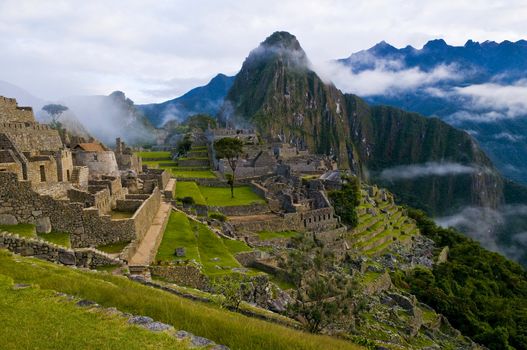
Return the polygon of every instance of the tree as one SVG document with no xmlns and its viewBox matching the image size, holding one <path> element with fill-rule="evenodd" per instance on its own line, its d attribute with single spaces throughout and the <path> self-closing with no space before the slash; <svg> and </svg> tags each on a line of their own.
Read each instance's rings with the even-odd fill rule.
<svg viewBox="0 0 527 350">
<path fill-rule="evenodd" d="M 42 109 L 50 115 L 52 120 L 50 124 L 52 127 L 60 129 L 62 125 L 61 124 L 58 120 L 62 113 L 68 110 L 69 108 L 65 106 L 58 104 L 49 104 L 42 107 Z"/>
<path fill-rule="evenodd" d="M 192 143 L 190 134 L 186 134 L 181 141 L 178 142 L 176 150 L 177 154 L 177 156 L 182 156 L 186 154 L 191 149 Z"/>
<path fill-rule="evenodd" d="M 202 131 L 206 131 L 210 125 L 211 128 L 216 128 L 216 119 L 211 116 L 207 114 L 197 114 L 189 117 L 187 119 L 184 124 L 191 128 L 192 129 L 197 129 Z"/>
<path fill-rule="evenodd" d="M 243 151 L 243 143 L 240 139 L 226 137 L 215 141 L 214 146 L 216 153 L 216 158 L 221 159 L 225 158 L 227 161 L 232 171 L 231 177 L 227 177 L 231 190 L 231 198 L 234 198 L 234 190 L 235 172 L 237 165 L 238 158 L 239 158 Z"/>
</svg>

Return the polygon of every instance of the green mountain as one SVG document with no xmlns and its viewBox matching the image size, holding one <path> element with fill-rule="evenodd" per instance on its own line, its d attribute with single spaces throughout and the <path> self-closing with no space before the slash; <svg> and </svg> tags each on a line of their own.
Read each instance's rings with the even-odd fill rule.
<svg viewBox="0 0 527 350">
<path fill-rule="evenodd" d="M 426 210 L 433 215 L 450 213 L 462 206 L 471 205 L 497 207 L 503 200 L 503 181 L 488 158 L 469 134 L 456 129 L 437 119 L 430 119 L 395 108 L 383 107 L 371 107 L 359 97 L 343 93 L 332 84 L 324 82 L 310 67 L 310 62 L 295 36 L 285 32 L 275 32 L 250 53 L 236 77 L 219 115 L 220 122 L 240 126 L 250 125 L 255 127 L 262 136 L 268 139 L 278 139 L 296 144 L 299 148 L 306 148 L 315 153 L 331 155 L 337 159 L 341 168 L 351 168 L 363 178 L 387 187 L 401 199 Z"/>
</svg>

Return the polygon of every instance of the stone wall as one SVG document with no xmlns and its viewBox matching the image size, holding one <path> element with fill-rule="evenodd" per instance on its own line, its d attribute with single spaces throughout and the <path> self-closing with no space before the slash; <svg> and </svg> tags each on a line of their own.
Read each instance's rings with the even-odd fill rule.
<svg viewBox="0 0 527 350">
<path fill-rule="evenodd" d="M 50 151 L 59 151 L 63 146 L 60 136 L 57 130 L 52 129 L 47 125 L 35 123 L 28 124 L 20 123 L 0 123 L 0 133 L 4 133 L 8 135 L 15 145 L 19 148 L 21 152 Z"/>
<path fill-rule="evenodd" d="M 146 168 L 145 170 L 144 168 L 144 173 L 138 175 L 139 178 L 144 182 L 151 181 L 155 181 L 157 185 L 153 185 L 156 186 L 162 189 L 166 188 L 167 184 L 171 177 L 170 173 L 162 169 L 154 169 Z"/>
<path fill-rule="evenodd" d="M 83 203 L 73 203 L 68 200 L 58 200 L 48 196 L 43 196 L 34 192 L 29 181 L 18 181 L 16 174 L 0 172 L 0 215 L 7 215 L 14 220 L 14 223 L 26 223 L 46 226 L 54 231 L 70 233 L 72 247 L 83 247 L 104 245 L 114 243 L 131 241 L 137 238 L 142 238 L 148 229 L 160 205 L 161 196 L 157 188 L 136 212 L 132 218 L 113 221 L 109 215 L 100 215 L 99 208 L 85 208 Z"/>
<path fill-rule="evenodd" d="M 161 202 L 161 193 L 158 187 L 156 187 L 153 192 L 148 199 L 143 202 L 143 203 L 137 210 L 133 216 L 132 219 L 134 223 L 135 238 L 142 239 L 150 227 L 154 218 L 158 212 Z"/>
<path fill-rule="evenodd" d="M 111 209 L 111 201 L 110 194 L 109 190 L 106 188 L 93 194 L 85 191 L 81 191 L 77 189 L 70 189 L 67 193 L 69 198 L 71 202 L 78 203 L 82 203 L 86 208 L 91 207 L 96 207 L 102 213 L 108 213 Z"/>
<path fill-rule="evenodd" d="M 203 290 L 207 290 L 209 287 L 209 281 L 207 277 L 201 273 L 201 272 L 197 267 L 190 265 L 154 265 L 150 267 L 151 276 L 160 277 L 169 282 L 184 286 Z"/>
<path fill-rule="evenodd" d="M 230 206 L 216 207 L 210 206 L 208 210 L 219 212 L 227 216 L 236 216 L 255 215 L 264 214 L 269 212 L 269 207 L 265 204 L 253 203 L 255 204 L 236 206 Z"/>
<path fill-rule="evenodd" d="M 22 123 L 31 122 L 35 122 L 35 120 L 32 109 L 31 107 L 19 107 L 15 98 L 7 98 L 0 95 L 0 123 L 9 122 L 18 122 Z"/>
<path fill-rule="evenodd" d="M 89 268 L 96 268 L 101 266 L 116 265 L 122 265 L 122 261 L 115 259 L 103 252 L 90 248 L 73 250 L 53 244 L 37 238 L 24 238 L 5 232 L 0 232 L 0 248 L 4 248 L 18 254 L 25 256 L 33 256 L 40 259 L 67 265 Z"/>
<path fill-rule="evenodd" d="M 38 184 L 42 182 L 51 183 L 58 182 L 58 176 L 57 165 L 54 159 L 50 157 L 45 156 L 43 157 L 36 157 L 30 158 L 30 160 L 27 164 L 28 176 L 28 180 L 34 184 Z"/>
</svg>

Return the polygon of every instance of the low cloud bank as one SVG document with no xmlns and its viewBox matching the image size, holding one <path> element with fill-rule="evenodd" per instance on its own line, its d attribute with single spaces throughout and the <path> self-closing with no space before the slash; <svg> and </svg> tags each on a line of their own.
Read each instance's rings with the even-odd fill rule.
<svg viewBox="0 0 527 350">
<path fill-rule="evenodd" d="M 477 167 L 450 162 L 426 162 L 428 163 L 403 166 L 398 166 L 385 169 L 381 172 L 379 177 L 383 180 L 393 181 L 396 180 L 405 180 L 430 176 L 442 176 L 466 174 L 474 173 L 482 170 Z"/>
</svg>

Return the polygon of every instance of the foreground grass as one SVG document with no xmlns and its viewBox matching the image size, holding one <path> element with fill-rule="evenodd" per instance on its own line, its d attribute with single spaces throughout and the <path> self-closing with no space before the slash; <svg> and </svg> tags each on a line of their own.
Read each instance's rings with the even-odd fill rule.
<svg viewBox="0 0 527 350">
<path fill-rule="evenodd" d="M 255 203 L 265 204 L 265 200 L 252 191 L 249 186 L 240 186 L 234 188 L 234 198 L 231 198 L 231 192 L 229 187 L 215 187 L 199 186 L 200 191 L 207 202 L 209 206 L 232 206 L 247 205 Z"/>
<path fill-rule="evenodd" d="M 193 259 L 198 262 L 200 261 L 200 257 L 197 245 L 197 240 L 194 231 L 190 225 L 189 221 L 185 214 L 181 212 L 176 212 L 172 211 L 160 245 L 155 260 L 160 261 L 189 260 Z M 175 257 L 175 249 L 179 247 L 185 248 L 185 257 Z"/>
<path fill-rule="evenodd" d="M 286 350 L 317 349 L 359 349 L 361 348 L 349 342 L 329 337 L 310 334 L 220 309 L 214 306 L 191 301 L 163 291 L 144 286 L 121 277 L 73 269 L 30 258 L 16 257 L 17 262 L 9 252 L 0 249 L 0 273 L 12 277 L 16 283 L 26 283 L 39 284 L 41 288 L 59 291 L 95 301 L 106 307 L 116 307 L 121 311 L 150 316 L 156 320 L 171 324 L 177 329 L 184 329 L 198 335 L 211 339 L 220 344 L 224 344 L 233 349 L 282 349 Z M 18 312 L 12 315 L 6 315 L 9 320 L 20 316 Z M 4 314 L 4 308 L 0 308 L 0 314 Z M 103 346 L 94 348 L 109 349 Z M 114 348 L 126 348 L 121 345 Z M 57 346 L 56 348 L 72 348 Z M 27 332 L 32 331 L 28 327 Z"/>
<path fill-rule="evenodd" d="M 191 182 L 177 181 L 175 189 L 175 198 L 181 199 L 185 197 L 193 197 L 195 204 L 203 205 L 207 204 L 198 186 L 195 182 Z"/>
<path fill-rule="evenodd" d="M 2 324 L 2 337 L 0 341 L 0 349 L 107 349 L 182 349 L 183 345 L 165 334 L 156 334 L 134 326 L 128 325 L 125 319 L 101 313 L 90 312 L 75 306 L 72 302 L 66 302 L 49 290 L 41 290 L 37 288 L 29 288 L 18 290 L 12 290 L 13 279 L 0 274 L 0 324 Z"/>
<path fill-rule="evenodd" d="M 188 170 L 177 167 L 166 167 L 162 166 L 159 168 L 169 171 L 173 177 L 185 179 L 200 179 L 198 178 L 207 179 L 213 179 L 217 177 L 212 171 L 208 170 Z"/>
</svg>

